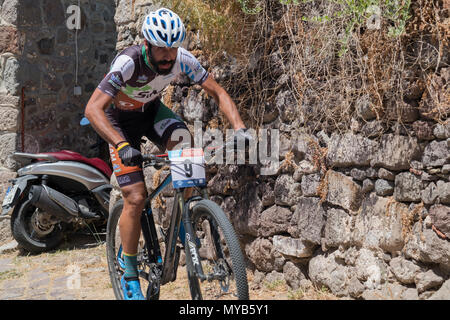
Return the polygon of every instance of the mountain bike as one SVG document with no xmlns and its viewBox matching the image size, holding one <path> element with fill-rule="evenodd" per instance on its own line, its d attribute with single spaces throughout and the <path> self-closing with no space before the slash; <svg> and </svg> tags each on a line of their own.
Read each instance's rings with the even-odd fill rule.
<svg viewBox="0 0 450 320">
<path fill-rule="evenodd" d="M 160 296 L 160 287 L 176 279 L 181 250 L 185 250 L 187 276 L 190 293 L 193 300 L 210 299 L 249 299 L 245 261 L 235 230 L 220 206 L 208 199 L 205 175 L 203 149 L 184 149 L 171 151 L 161 155 L 144 155 L 143 167 L 152 166 L 159 168 L 169 164 L 171 172 L 147 198 L 141 217 L 141 238 L 138 249 L 138 270 L 142 289 L 148 300 L 157 300 Z M 111 210 L 107 226 L 106 242 L 108 267 L 113 289 L 117 299 L 124 299 L 120 281 L 125 269 L 118 225 L 124 202 L 120 199 Z M 168 230 L 159 229 L 165 246 L 160 246 L 151 207 L 152 200 L 171 183 L 173 185 L 175 196 Z M 184 200 L 184 189 L 192 186 L 198 194 Z M 199 254 L 200 250 L 207 254 Z M 162 252 L 164 248 L 164 259 Z"/>
</svg>

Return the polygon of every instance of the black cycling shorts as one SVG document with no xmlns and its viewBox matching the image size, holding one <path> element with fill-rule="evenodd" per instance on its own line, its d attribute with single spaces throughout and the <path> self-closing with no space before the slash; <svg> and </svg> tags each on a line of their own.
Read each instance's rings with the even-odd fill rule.
<svg viewBox="0 0 450 320">
<path fill-rule="evenodd" d="M 143 110 L 133 111 L 124 111 L 111 106 L 106 110 L 106 114 L 113 127 L 123 136 L 124 140 L 128 141 L 133 148 L 140 150 L 141 140 L 144 136 L 164 150 L 167 142 L 174 131 L 180 128 L 188 130 L 186 125 L 179 116 L 178 116 L 158 99 L 145 105 Z M 122 187 L 139 182 L 144 182 L 144 176 L 142 170 L 139 166 L 131 167 L 124 166 L 118 155 L 117 150 L 110 143 L 110 155 L 114 173 L 116 176 L 119 186 Z"/>
</svg>

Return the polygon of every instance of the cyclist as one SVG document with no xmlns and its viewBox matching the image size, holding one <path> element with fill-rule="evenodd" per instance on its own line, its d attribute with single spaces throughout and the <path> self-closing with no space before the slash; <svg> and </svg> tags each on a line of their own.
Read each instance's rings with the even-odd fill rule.
<svg viewBox="0 0 450 320">
<path fill-rule="evenodd" d="M 140 286 L 137 267 L 137 250 L 140 231 L 140 217 L 147 194 L 144 182 L 140 149 L 141 136 L 145 136 L 154 143 L 169 150 L 193 144 L 193 139 L 184 122 L 160 101 L 160 94 L 180 73 L 184 73 L 194 82 L 200 85 L 207 93 L 213 97 L 235 130 L 235 136 L 248 140 L 251 139 L 233 101 L 227 93 L 201 65 L 191 53 L 181 47 L 186 35 L 185 27 L 178 15 L 165 7 L 148 14 L 145 18 L 142 27 L 142 33 L 145 39 L 142 44 L 129 47 L 118 54 L 112 62 L 110 70 L 90 98 L 85 109 L 85 115 L 99 135 L 109 143 L 111 160 L 116 177 L 122 193 L 124 204 L 119 226 L 122 243 L 125 265 L 124 275 L 121 280 L 125 300 L 144 299 Z"/>
</svg>

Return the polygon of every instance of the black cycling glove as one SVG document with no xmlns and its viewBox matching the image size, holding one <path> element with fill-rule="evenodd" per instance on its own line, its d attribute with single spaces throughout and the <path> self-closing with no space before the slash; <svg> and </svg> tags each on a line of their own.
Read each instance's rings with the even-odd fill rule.
<svg viewBox="0 0 450 320">
<path fill-rule="evenodd" d="M 128 142 L 124 143 L 122 143 L 118 146 L 117 151 L 118 149 L 118 154 L 124 166 L 141 166 L 143 161 L 143 158 L 141 153 L 137 150 L 130 146 Z"/>
</svg>

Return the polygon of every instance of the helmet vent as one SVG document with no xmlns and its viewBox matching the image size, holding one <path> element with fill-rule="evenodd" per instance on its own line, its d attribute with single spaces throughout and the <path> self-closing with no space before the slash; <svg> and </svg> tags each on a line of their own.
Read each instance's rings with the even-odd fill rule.
<svg viewBox="0 0 450 320">
<path fill-rule="evenodd" d="M 173 42 L 177 41 L 178 40 L 180 36 L 180 32 L 176 32 L 178 33 L 176 35 L 172 35 L 171 40 Z"/>
<path fill-rule="evenodd" d="M 167 35 L 163 34 L 162 32 L 158 30 L 157 33 L 160 38 L 164 41 L 167 42 L 168 38 L 167 40 Z"/>
</svg>

